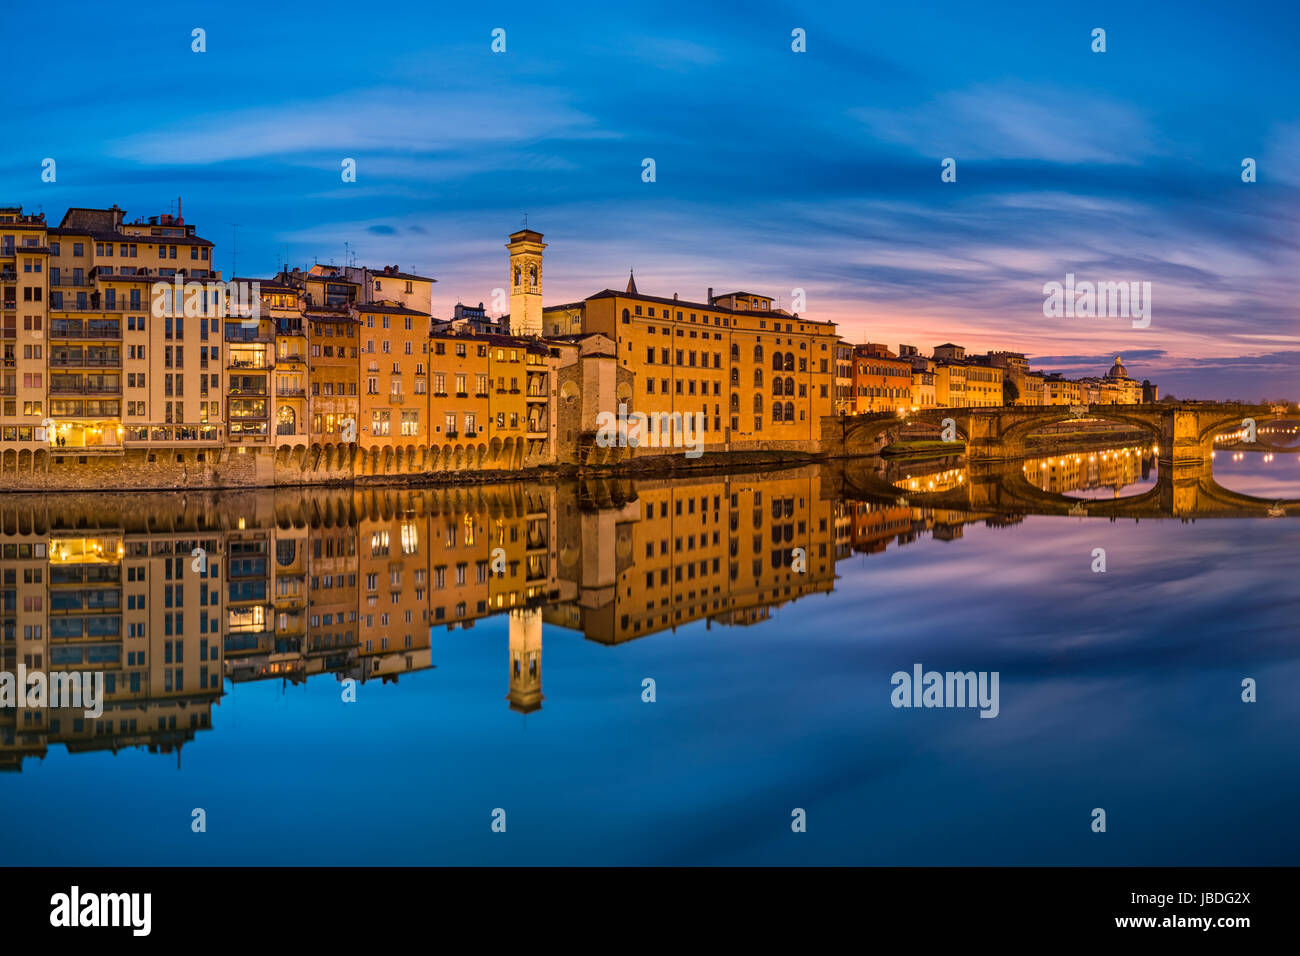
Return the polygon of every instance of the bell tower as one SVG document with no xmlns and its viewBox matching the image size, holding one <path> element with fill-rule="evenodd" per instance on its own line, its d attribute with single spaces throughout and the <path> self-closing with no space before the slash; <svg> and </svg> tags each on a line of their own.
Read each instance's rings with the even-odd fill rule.
<svg viewBox="0 0 1300 956">
<path fill-rule="evenodd" d="M 508 624 L 510 665 L 508 702 L 510 709 L 526 714 L 540 709 L 544 698 L 541 687 L 542 611 L 537 608 L 510 611 Z"/>
<path fill-rule="evenodd" d="M 543 251 L 546 245 L 542 240 L 543 234 L 527 229 L 512 233 L 506 246 L 510 255 L 510 329 L 512 334 L 526 336 L 540 336 L 542 332 L 542 265 Z"/>
</svg>

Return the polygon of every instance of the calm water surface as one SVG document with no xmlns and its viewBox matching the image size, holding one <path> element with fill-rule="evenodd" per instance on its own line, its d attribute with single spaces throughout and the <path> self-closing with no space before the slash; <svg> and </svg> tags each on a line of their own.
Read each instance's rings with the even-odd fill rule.
<svg viewBox="0 0 1300 956">
<path fill-rule="evenodd" d="M 1300 520 L 1294 517 L 1114 519 L 938 509 L 912 498 L 846 500 L 843 475 L 831 466 L 757 475 L 439 490 L 1 499 L 7 669 L 33 655 L 112 673 L 111 703 L 98 722 L 53 709 L 0 710 L 6 772 L 0 779 L 4 864 L 526 864 L 1294 864 L 1300 861 L 1300 694 Z M 928 669 L 999 672 L 1000 715 L 986 720 L 973 709 L 894 709 L 889 676 L 918 662 Z M 1107 449 L 1107 461 L 1025 466 L 1036 486 L 1082 499 L 1138 494 L 1155 486 L 1156 467 L 1147 450 Z M 1300 455 L 1218 455 L 1215 476 L 1234 491 L 1270 499 L 1300 498 Z M 920 486 L 963 487 L 961 471 L 945 463 L 914 468 Z M 192 547 L 204 547 L 213 574 L 192 572 Z M 1107 833 L 1090 832 L 1094 807 L 1107 810 Z M 807 833 L 791 832 L 792 809 L 807 810 Z M 1257 681 L 1258 703 L 1241 702 L 1241 681 Z M 206 811 L 207 832 L 191 832 L 192 809 Z M 493 809 L 506 811 L 507 832 L 491 832 Z M 805 548 L 807 571 L 791 568 L 793 548 Z M 1105 549 L 1106 573 L 1092 572 L 1096 548 Z M 644 679 L 654 680 L 655 702 L 642 701 Z"/>
</svg>

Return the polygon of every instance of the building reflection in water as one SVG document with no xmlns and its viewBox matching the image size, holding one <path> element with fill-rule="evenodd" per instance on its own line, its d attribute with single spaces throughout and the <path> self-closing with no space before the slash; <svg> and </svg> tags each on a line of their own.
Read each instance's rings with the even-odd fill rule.
<svg viewBox="0 0 1300 956">
<path fill-rule="evenodd" d="M 1062 494 L 1083 492 L 1088 498 L 1100 493 L 1108 493 L 1113 497 L 1119 497 L 1127 488 L 1131 493 L 1133 485 L 1154 481 L 1153 474 L 1156 468 L 1156 452 L 1152 448 L 1134 445 L 1125 447 L 1082 451 L 1030 459 L 1025 461 L 1024 472 L 1027 480 L 1041 490 Z"/>
<path fill-rule="evenodd" d="M 377 488 L 116 496 L 110 498 L 6 496 L 0 508 L 0 617 L 4 670 L 104 671 L 106 704 L 101 718 L 50 707 L 0 708 L 0 766 L 14 770 L 55 743 L 75 752 L 140 747 L 179 758 L 182 746 L 212 725 L 212 707 L 243 682 L 274 680 L 295 684 L 313 677 L 388 682 L 434 666 L 432 635 L 439 629 L 469 628 L 488 616 L 507 616 L 507 706 L 525 714 L 543 708 L 543 623 L 553 636 L 569 629 L 596 643 L 616 645 L 703 620 L 708 627 L 763 623 L 775 607 L 834 587 L 836 562 L 923 537 L 952 540 L 972 521 L 1000 523 L 1017 520 L 913 507 L 901 502 L 840 501 L 831 473 L 809 466 L 775 473 L 663 479 L 599 479 L 557 484 L 510 483 L 413 490 Z M 1137 461 L 1107 455 L 1104 469 L 1071 459 L 1043 476 L 1054 488 L 1077 482 L 1127 480 Z M 949 465 L 935 465 L 936 485 L 960 483 Z M 795 569 L 796 549 L 801 549 L 807 570 Z M 922 466 L 914 477 L 930 486 Z"/>
</svg>

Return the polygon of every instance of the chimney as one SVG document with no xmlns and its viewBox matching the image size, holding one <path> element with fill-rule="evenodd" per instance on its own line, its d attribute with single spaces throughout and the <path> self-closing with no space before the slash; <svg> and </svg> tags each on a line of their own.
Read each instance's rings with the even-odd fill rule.
<svg viewBox="0 0 1300 956">
<path fill-rule="evenodd" d="M 177 203 L 177 212 L 176 221 L 177 225 L 184 225 L 182 209 L 182 198 L 178 196 Z"/>
<path fill-rule="evenodd" d="M 712 305 L 713 295 L 713 288 L 709 287 L 707 291 L 707 295 L 706 304 Z"/>
<path fill-rule="evenodd" d="M 674 292 L 673 298 L 675 302 L 676 301 L 678 300 L 678 293 Z"/>
</svg>

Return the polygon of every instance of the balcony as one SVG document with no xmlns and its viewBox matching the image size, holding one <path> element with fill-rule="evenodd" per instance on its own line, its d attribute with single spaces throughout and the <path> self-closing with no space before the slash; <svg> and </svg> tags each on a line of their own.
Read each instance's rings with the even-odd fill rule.
<svg viewBox="0 0 1300 956">
<path fill-rule="evenodd" d="M 243 370 L 266 371 L 271 367 L 263 361 L 259 360 L 254 360 L 238 359 L 229 355 L 225 366 L 229 369 Z"/>
<path fill-rule="evenodd" d="M 270 332 L 264 332 L 250 328 L 246 329 L 238 325 L 234 326 L 227 324 L 225 328 L 225 342 L 230 343 L 255 343 L 268 344 L 274 342 L 274 335 Z"/>
<path fill-rule="evenodd" d="M 52 324 L 47 336 L 52 340 L 79 338 L 79 339 L 120 339 L 122 335 L 120 325 L 112 327 L 106 327 L 98 326 L 94 327 L 66 326 L 61 327 L 56 324 Z M 90 310 L 73 310 L 77 311 L 92 311 Z"/>
<path fill-rule="evenodd" d="M 60 445 L 50 445 L 50 453 L 56 456 L 71 455 L 120 455 L 124 453 L 124 447 L 119 444 L 105 444 L 74 445 L 70 444 Z"/>
<path fill-rule="evenodd" d="M 277 386 L 276 391 L 277 397 L 284 398 L 303 398 L 307 395 L 304 388 L 283 388 Z"/>
<path fill-rule="evenodd" d="M 304 355 L 300 353 L 286 355 L 282 354 L 276 357 L 276 362 L 280 364 L 300 363 L 305 363 L 306 359 Z"/>
<path fill-rule="evenodd" d="M 388 394 L 388 403 L 391 405 L 395 405 L 399 406 L 403 404 L 405 400 L 405 396 L 401 394 Z"/>
<path fill-rule="evenodd" d="M 48 367 L 55 368 L 122 368 L 122 363 L 120 357 L 114 358 L 102 358 L 81 357 L 60 359 L 50 358 Z"/>
<path fill-rule="evenodd" d="M 52 278 L 49 280 L 49 287 L 54 288 L 89 288 L 95 285 L 94 279 L 84 276 L 80 278 L 60 276 L 57 280 Z"/>
<path fill-rule="evenodd" d="M 13 270 L 0 270 L 0 282 L 17 282 L 17 272 Z"/>
<path fill-rule="evenodd" d="M 121 384 L 112 385 L 101 383 L 97 384 L 91 383 L 82 383 L 78 385 L 59 384 L 50 386 L 49 395 L 86 395 L 95 394 L 120 395 L 122 391 Z"/>
</svg>

